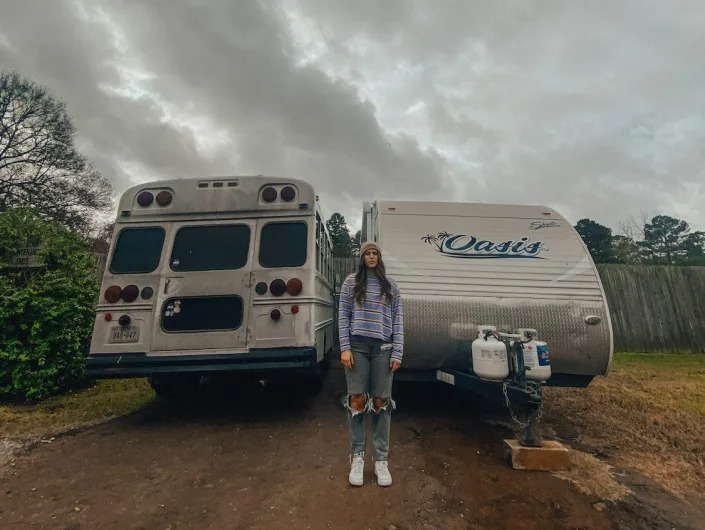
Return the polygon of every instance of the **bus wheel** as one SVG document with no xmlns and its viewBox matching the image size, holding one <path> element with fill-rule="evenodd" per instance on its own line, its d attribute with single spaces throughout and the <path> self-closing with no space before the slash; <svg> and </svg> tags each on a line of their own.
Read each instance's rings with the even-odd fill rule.
<svg viewBox="0 0 705 530">
<path fill-rule="evenodd" d="M 154 374 L 149 380 L 154 391 L 161 397 L 172 400 L 177 399 L 185 399 L 194 397 L 200 385 L 200 374 Z"/>
</svg>

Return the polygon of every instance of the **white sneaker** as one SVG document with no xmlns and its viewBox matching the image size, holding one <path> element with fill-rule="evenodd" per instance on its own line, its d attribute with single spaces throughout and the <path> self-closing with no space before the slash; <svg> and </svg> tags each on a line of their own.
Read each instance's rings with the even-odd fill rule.
<svg viewBox="0 0 705 530">
<path fill-rule="evenodd" d="M 384 487 L 392 485 L 392 477 L 389 471 L 387 461 L 375 461 L 375 474 L 377 478 L 378 485 Z"/>
<path fill-rule="evenodd" d="M 351 457 L 351 467 L 349 475 L 349 483 L 354 486 L 363 486 L 364 462 L 364 455 L 355 455 Z"/>
</svg>

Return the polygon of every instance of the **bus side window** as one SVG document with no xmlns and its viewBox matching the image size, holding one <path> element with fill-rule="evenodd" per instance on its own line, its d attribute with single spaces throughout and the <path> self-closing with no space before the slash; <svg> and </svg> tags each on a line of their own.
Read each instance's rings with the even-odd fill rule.
<svg viewBox="0 0 705 530">
<path fill-rule="evenodd" d="M 316 233 L 315 237 L 316 243 L 315 247 L 316 253 L 316 268 L 319 272 L 321 270 L 320 255 L 320 244 L 321 224 L 321 220 L 320 216 L 316 213 Z"/>
</svg>

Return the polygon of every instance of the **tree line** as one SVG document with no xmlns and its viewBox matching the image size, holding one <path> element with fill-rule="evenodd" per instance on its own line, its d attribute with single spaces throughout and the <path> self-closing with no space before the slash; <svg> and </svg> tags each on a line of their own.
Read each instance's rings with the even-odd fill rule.
<svg viewBox="0 0 705 530">
<path fill-rule="evenodd" d="M 590 219 L 580 219 L 574 227 L 585 243 L 595 263 L 645 264 L 660 265 L 694 265 L 705 266 L 705 231 L 692 231 L 687 222 L 667 215 L 657 215 L 649 219 L 643 219 L 641 223 L 633 221 L 622 223 L 621 230 L 623 234 L 614 234 L 610 228 Z"/>
</svg>

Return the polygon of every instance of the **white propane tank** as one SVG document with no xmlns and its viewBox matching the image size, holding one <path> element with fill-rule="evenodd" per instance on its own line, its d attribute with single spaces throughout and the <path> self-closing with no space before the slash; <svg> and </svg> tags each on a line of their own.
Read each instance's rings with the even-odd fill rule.
<svg viewBox="0 0 705 530">
<path fill-rule="evenodd" d="M 478 326 L 478 338 L 473 341 L 472 346 L 472 352 L 473 370 L 478 377 L 489 380 L 503 380 L 509 376 L 509 370 L 505 343 L 498 341 L 493 335 L 485 339 L 485 332 L 488 331 L 496 332 L 496 327 L 485 325 L 483 326 Z"/>
<path fill-rule="evenodd" d="M 539 381 L 547 381 L 551 376 L 550 358 L 547 343 L 535 339 L 536 334 L 535 330 L 532 335 L 532 340 L 523 344 L 523 353 L 524 365 L 531 369 L 526 372 L 526 376 L 528 380 Z"/>
</svg>

